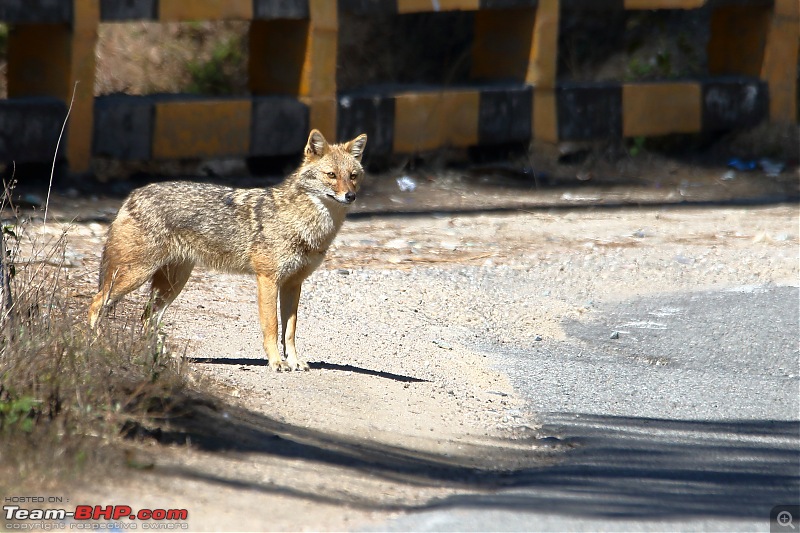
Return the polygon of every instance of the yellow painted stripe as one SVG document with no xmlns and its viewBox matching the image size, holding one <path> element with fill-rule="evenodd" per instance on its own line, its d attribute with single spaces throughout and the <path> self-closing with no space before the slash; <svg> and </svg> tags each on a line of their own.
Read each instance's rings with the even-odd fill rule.
<svg viewBox="0 0 800 533">
<path fill-rule="evenodd" d="M 532 133 L 533 132 L 534 139 L 547 142 L 558 142 L 559 138 L 558 131 L 557 102 L 555 90 L 547 88 L 541 89 L 537 87 L 534 91 L 533 100 Z"/>
<path fill-rule="evenodd" d="M 311 29 L 304 59 L 300 88 L 300 95 L 315 97 L 334 97 L 336 93 L 336 78 L 338 33 L 337 29 Z"/>
<path fill-rule="evenodd" d="M 532 39 L 531 59 L 526 77 L 526 82 L 539 87 L 551 88 L 555 87 L 557 72 L 558 42 L 560 7 L 560 0 L 540 0 L 536 15 Z"/>
<path fill-rule="evenodd" d="M 100 0 L 74 0 L 73 9 L 74 13 L 72 39 L 70 50 L 71 57 L 70 62 L 71 79 L 67 89 L 71 94 L 74 88 L 74 98 L 72 112 L 79 120 L 70 120 L 66 151 L 72 172 L 89 171 L 91 162 L 94 115 L 94 82 L 96 69 L 95 52 L 97 37 L 97 30 L 100 20 Z"/>
<path fill-rule="evenodd" d="M 795 0 L 775 0 L 774 9 L 776 16 L 786 17 L 796 22 L 800 22 L 800 4 Z"/>
<path fill-rule="evenodd" d="M 235 19 L 250 20 L 253 16 L 253 0 L 158 0 L 159 20 L 164 21 L 220 20 L 225 19 Z"/>
<path fill-rule="evenodd" d="M 310 18 L 314 27 L 334 30 L 338 30 L 338 2 L 331 0 L 308 0 Z"/>
<path fill-rule="evenodd" d="M 413 93 L 397 95 L 395 101 L 394 151 L 400 153 L 411 153 L 432 150 L 446 146 L 465 147 L 478 144 L 478 124 L 480 95 L 478 91 L 445 91 L 447 92 Z"/>
<path fill-rule="evenodd" d="M 702 131 L 702 86 L 698 83 L 653 83 L 651 84 L 624 84 L 622 90 L 623 126 L 623 137 L 639 136 L 651 136 L 675 133 L 692 133 Z"/>
<path fill-rule="evenodd" d="M 154 157 L 164 159 L 206 157 L 241 156 L 249 154 L 251 123 L 251 100 L 222 101 L 161 102 L 156 105 L 152 152 Z"/>
<path fill-rule="evenodd" d="M 706 3 L 706 0 L 624 0 L 624 8 L 628 10 L 672 9 L 693 9 L 701 7 Z"/>
<path fill-rule="evenodd" d="M 479 0 L 397 0 L 397 7 L 398 13 L 429 12 L 464 10 L 478 10 L 480 6 Z"/>
<path fill-rule="evenodd" d="M 427 93 L 425 94 L 405 94 L 397 95 L 395 99 L 395 121 L 393 147 L 393 151 L 397 153 L 412 153 L 420 151 L 431 150 L 440 146 L 440 136 L 439 129 L 440 119 L 438 111 L 440 104 L 440 95 L 436 93 Z"/>
<path fill-rule="evenodd" d="M 99 23 L 100 11 L 100 0 L 73 0 L 73 22 L 72 26 L 74 31 L 79 31 L 84 30 L 96 32 Z"/>
<path fill-rule="evenodd" d="M 95 59 L 95 50 L 97 39 L 97 30 L 77 32 L 73 34 L 71 46 L 72 60 L 72 85 L 70 92 L 74 87 L 73 117 L 69 124 L 69 134 L 67 138 L 67 155 L 72 172 L 83 172 L 89 170 L 92 152 L 92 140 L 94 132 L 94 79 L 96 70 Z M 99 21 L 99 10 L 98 16 L 95 20 Z"/>
<path fill-rule="evenodd" d="M 775 0 L 774 12 L 768 30 L 763 64 L 761 70 L 761 78 L 768 82 L 770 98 L 770 120 L 774 122 L 793 123 L 797 121 L 797 83 L 796 72 L 788 66 L 798 64 L 800 33 L 800 3 L 796 0 Z"/>
<path fill-rule="evenodd" d="M 311 22 L 308 28 L 305 46 L 305 53 L 300 80 L 299 95 L 311 98 L 310 111 L 312 127 L 316 127 L 329 139 L 335 139 L 336 123 L 336 107 L 335 102 L 336 86 L 338 37 L 338 2 L 329 0 L 309 0 L 309 11 Z M 316 118 L 318 126 L 313 126 Z"/>
<path fill-rule="evenodd" d="M 302 97 L 298 99 L 309 107 L 309 128 L 319 130 L 325 138 L 332 141 L 337 138 L 337 102 L 335 98 L 316 98 Z"/>
<path fill-rule="evenodd" d="M 468 147 L 478 144 L 480 91 L 459 91 L 457 92 L 446 92 L 442 95 L 443 104 L 441 113 L 442 141 L 442 146 Z"/>
</svg>

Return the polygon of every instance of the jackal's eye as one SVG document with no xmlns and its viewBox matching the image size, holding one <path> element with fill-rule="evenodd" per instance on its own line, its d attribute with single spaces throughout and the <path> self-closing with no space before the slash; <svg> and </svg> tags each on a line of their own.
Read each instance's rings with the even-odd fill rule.
<svg viewBox="0 0 800 533">
<path fill-rule="evenodd" d="M 335 172 L 330 171 L 332 172 L 327 172 L 326 174 L 329 178 L 334 179 L 336 178 L 336 176 Z"/>
<path fill-rule="evenodd" d="M 358 177 L 358 172 L 354 171 L 355 172 L 352 172 L 350 176 L 351 180 L 355 181 Z"/>
</svg>

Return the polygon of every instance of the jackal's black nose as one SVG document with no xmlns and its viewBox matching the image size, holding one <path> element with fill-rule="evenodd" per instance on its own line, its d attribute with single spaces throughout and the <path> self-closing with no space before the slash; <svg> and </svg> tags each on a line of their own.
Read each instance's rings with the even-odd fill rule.
<svg viewBox="0 0 800 533">
<path fill-rule="evenodd" d="M 353 192 L 347 192 L 344 197 L 346 202 L 348 203 L 352 203 L 356 198 L 356 194 Z"/>
</svg>

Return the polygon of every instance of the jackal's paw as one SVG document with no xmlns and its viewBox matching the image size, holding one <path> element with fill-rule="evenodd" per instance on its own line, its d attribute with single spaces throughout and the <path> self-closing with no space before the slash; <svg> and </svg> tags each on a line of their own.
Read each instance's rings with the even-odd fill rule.
<svg viewBox="0 0 800 533">
<path fill-rule="evenodd" d="M 287 362 L 282 360 L 276 361 L 270 361 L 269 364 L 270 369 L 276 372 L 287 372 L 292 370 L 292 369 Z"/>
<path fill-rule="evenodd" d="M 288 359 L 287 362 L 288 367 L 292 370 L 301 371 L 308 371 L 310 368 L 308 364 L 304 361 L 297 359 L 291 360 L 293 359 Z"/>
</svg>

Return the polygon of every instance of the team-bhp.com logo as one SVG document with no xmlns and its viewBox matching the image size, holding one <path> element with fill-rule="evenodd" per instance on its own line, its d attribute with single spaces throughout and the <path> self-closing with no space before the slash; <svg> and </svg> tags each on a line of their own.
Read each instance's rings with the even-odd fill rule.
<svg viewBox="0 0 800 533">
<path fill-rule="evenodd" d="M 137 511 L 126 505 L 110 505 L 104 506 L 78 505 L 73 512 L 62 509 L 43 509 L 37 508 L 29 509 L 16 505 L 4 505 L 5 529 L 21 530 L 44 529 L 50 530 L 61 529 L 188 529 L 188 509 L 141 509 Z M 99 527 L 97 521 L 108 521 L 107 527 Z M 29 521 L 41 521 L 38 527 Z M 45 523 L 45 521 L 59 521 L 55 523 Z M 68 525 L 67 520 L 71 521 Z"/>
</svg>

